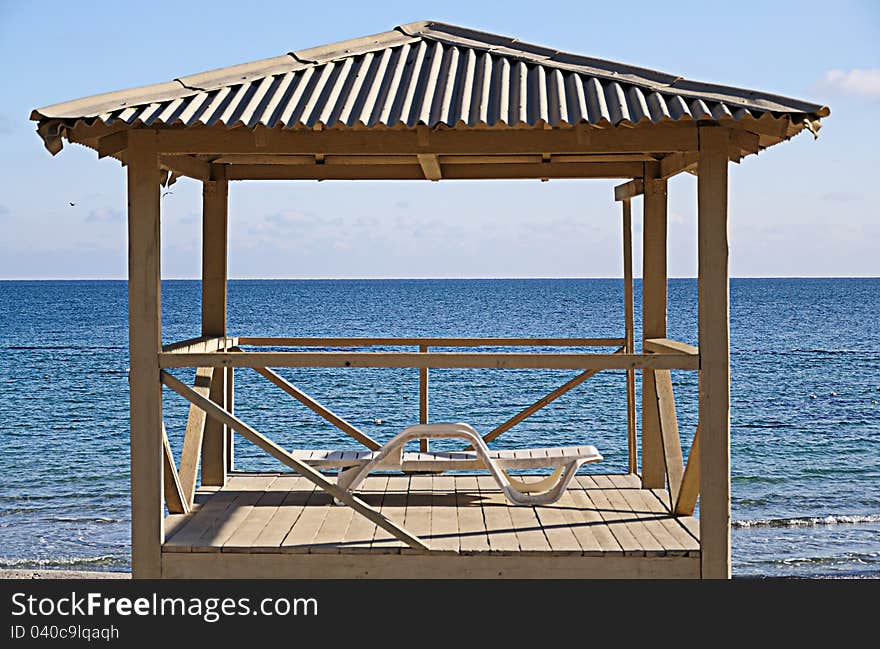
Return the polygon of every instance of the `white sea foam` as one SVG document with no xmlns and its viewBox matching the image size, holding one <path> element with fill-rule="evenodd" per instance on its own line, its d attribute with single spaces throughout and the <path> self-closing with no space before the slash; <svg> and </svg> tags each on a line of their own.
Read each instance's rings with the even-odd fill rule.
<svg viewBox="0 0 880 649">
<path fill-rule="evenodd" d="M 109 555 L 101 555 L 103 556 L 87 557 L 47 558 L 40 559 L 32 558 L 9 559 L 5 558 L 0 558 L 0 568 L 56 568 L 82 566 L 128 566 L 128 557 Z"/>
<path fill-rule="evenodd" d="M 829 526 L 847 524 L 880 523 L 880 514 L 872 514 L 870 515 L 831 515 L 824 517 L 804 517 L 773 519 L 740 520 L 732 522 L 732 527 L 737 528 L 780 527 L 796 527 Z"/>
</svg>

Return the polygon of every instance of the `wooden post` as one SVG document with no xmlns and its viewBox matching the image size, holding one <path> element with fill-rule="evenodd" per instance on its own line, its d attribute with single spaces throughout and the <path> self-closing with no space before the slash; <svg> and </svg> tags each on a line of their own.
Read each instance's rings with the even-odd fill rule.
<svg viewBox="0 0 880 649">
<path fill-rule="evenodd" d="M 623 261 L 625 313 L 625 353 L 634 353 L 634 309 L 633 286 L 632 237 L 631 199 L 624 199 L 622 203 L 623 209 Z M 626 401 L 627 423 L 628 461 L 628 472 L 632 474 L 637 473 L 638 463 L 636 444 L 635 372 L 632 368 L 626 371 Z"/>
<path fill-rule="evenodd" d="M 656 178 L 660 171 L 655 164 L 646 164 L 644 184 L 643 265 L 642 297 L 643 339 L 666 338 L 667 316 L 667 189 L 665 180 Z M 663 454 L 652 373 L 642 371 L 642 487 L 648 489 L 665 489 L 665 476 Z"/>
<path fill-rule="evenodd" d="M 223 166 L 211 165 L 212 180 L 203 182 L 203 235 L 202 258 L 202 336 L 226 336 L 227 296 L 227 214 L 228 184 Z M 225 486 L 227 470 L 230 462 L 231 431 L 218 421 L 208 417 L 205 427 L 202 449 L 202 484 L 208 486 Z M 225 409 L 227 396 L 226 379 L 229 369 L 225 368 L 216 373 L 211 388 L 211 399 Z"/>
<path fill-rule="evenodd" d="M 128 197 L 129 297 L 131 469 L 131 522 L 132 570 L 134 578 L 161 578 L 161 546 L 164 540 L 163 527 L 163 480 L 162 395 L 158 362 L 158 355 L 161 349 L 160 223 L 160 200 L 159 167 L 155 132 L 132 130 L 129 135 L 127 155 Z"/>
<path fill-rule="evenodd" d="M 234 415 L 234 367 L 228 367 L 225 372 L 226 390 L 225 395 L 227 411 Z M 234 471 L 234 430 L 226 426 L 226 451 L 227 473 Z"/>
<path fill-rule="evenodd" d="M 729 285 L 727 203 L 728 129 L 708 126 L 699 128 L 698 199 L 698 271 L 700 374 L 699 388 L 700 454 L 700 529 L 702 578 L 730 578 L 730 517 L 729 322 Z"/>
<path fill-rule="evenodd" d="M 428 424 L 429 400 L 429 372 L 428 368 L 420 368 L 420 390 L 419 394 L 420 400 L 420 424 Z M 429 439 L 425 438 L 420 440 L 420 452 L 429 452 Z M 428 347 L 424 345 L 420 347 L 420 352 L 424 353 L 428 353 Z"/>
</svg>

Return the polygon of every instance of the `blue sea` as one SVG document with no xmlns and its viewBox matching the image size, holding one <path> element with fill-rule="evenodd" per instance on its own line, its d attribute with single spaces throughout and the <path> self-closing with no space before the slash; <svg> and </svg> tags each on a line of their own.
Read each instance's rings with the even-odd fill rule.
<svg viewBox="0 0 880 649">
<path fill-rule="evenodd" d="M 733 279 L 731 287 L 733 573 L 737 576 L 880 577 L 880 292 L 880 279 Z M 0 567 L 53 567 L 126 571 L 129 565 L 129 490 L 127 350 L 127 287 L 124 281 L 2 281 L 0 295 Z M 624 335 L 621 280 L 535 280 L 435 280 L 231 281 L 229 288 L 229 319 L 231 335 L 298 336 L 368 336 L 615 337 Z M 496 447 L 588 443 L 596 445 L 607 459 L 590 471 L 626 472 L 625 375 L 621 372 L 603 372 L 499 438 Z M 281 373 L 374 438 L 385 439 L 418 419 L 418 370 L 290 369 Z M 431 420 L 465 420 L 485 432 L 571 377 L 572 371 L 431 370 Z M 353 442 L 253 372 L 245 369 L 236 372 L 236 411 L 243 419 L 288 448 L 350 447 Z M 163 283 L 163 339 L 170 343 L 199 333 L 199 282 L 169 281 Z M 696 344 L 696 280 L 669 281 L 669 336 Z M 673 372 L 683 449 L 689 450 L 696 424 L 697 378 L 694 372 Z M 166 390 L 165 417 L 174 453 L 179 454 L 186 414 L 185 402 Z M 281 468 L 270 458 L 239 438 L 236 448 L 237 469 Z"/>
</svg>

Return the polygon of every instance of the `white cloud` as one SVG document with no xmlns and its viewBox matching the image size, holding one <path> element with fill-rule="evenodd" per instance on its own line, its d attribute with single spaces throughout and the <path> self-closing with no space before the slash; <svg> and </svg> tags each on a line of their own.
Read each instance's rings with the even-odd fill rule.
<svg viewBox="0 0 880 649">
<path fill-rule="evenodd" d="M 848 94 L 874 96 L 880 96 L 880 69 L 853 69 L 849 70 L 833 69 L 827 71 L 820 83 L 820 87 L 836 90 Z"/>
<path fill-rule="evenodd" d="M 123 215 L 121 211 L 115 208 L 104 207 L 91 210 L 86 219 L 87 222 L 105 223 L 112 223 L 121 222 L 123 219 Z"/>
</svg>

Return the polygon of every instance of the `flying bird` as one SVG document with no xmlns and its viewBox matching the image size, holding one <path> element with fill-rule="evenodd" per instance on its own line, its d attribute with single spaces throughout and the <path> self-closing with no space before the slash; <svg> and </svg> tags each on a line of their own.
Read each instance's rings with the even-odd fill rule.
<svg viewBox="0 0 880 649">
<path fill-rule="evenodd" d="M 73 202 L 69 202 L 70 207 L 71 206 L 75 206 L 76 204 Z"/>
<path fill-rule="evenodd" d="M 163 193 L 161 197 L 163 198 L 168 195 L 173 194 L 173 192 L 171 191 L 167 191 Z"/>
</svg>

